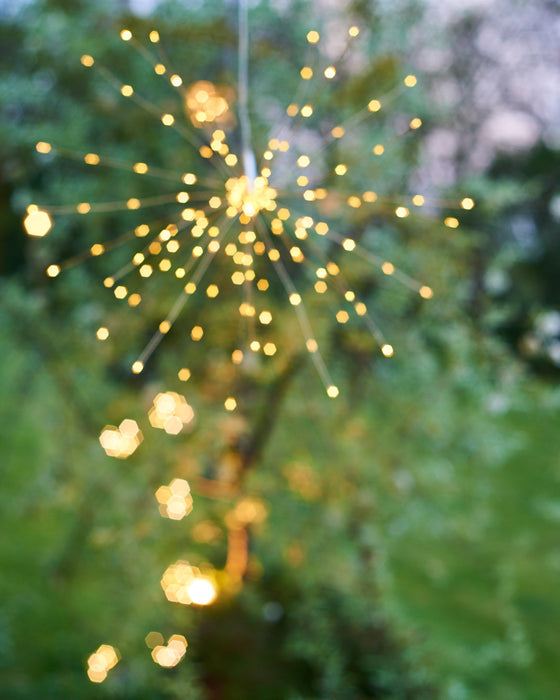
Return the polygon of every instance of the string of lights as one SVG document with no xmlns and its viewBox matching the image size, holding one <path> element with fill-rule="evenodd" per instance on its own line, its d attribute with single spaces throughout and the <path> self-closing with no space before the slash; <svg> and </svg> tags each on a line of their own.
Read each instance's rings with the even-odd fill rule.
<svg viewBox="0 0 560 700">
<path fill-rule="evenodd" d="M 367 305 L 342 270 L 346 256 L 357 256 L 384 277 L 394 279 L 426 301 L 433 297 L 433 288 L 413 278 L 345 231 L 345 217 L 357 210 L 399 221 L 427 205 L 423 194 L 385 196 L 371 189 L 353 190 L 351 179 L 352 165 L 337 158 L 333 165 L 325 164 L 324 153 L 337 155 L 347 135 L 368 122 L 418 83 L 415 75 L 408 74 L 388 93 L 371 97 L 360 109 L 332 127 L 315 150 L 302 148 L 298 129 L 311 129 L 319 111 L 311 93 L 323 90 L 339 74 L 336 62 L 326 62 L 317 51 L 322 35 L 313 28 L 305 37 L 313 58 L 299 70 L 298 86 L 292 101 L 285 107 L 281 123 L 273 124 L 263 153 L 253 149 L 249 101 L 249 36 L 247 0 L 239 0 L 238 91 L 239 137 L 237 141 L 232 110 L 233 89 L 221 88 L 206 80 L 187 84 L 183 76 L 172 71 L 161 48 L 160 33 L 152 28 L 145 44 L 126 27 L 119 33 L 123 42 L 133 48 L 178 95 L 177 111 L 161 108 L 89 54 L 81 55 L 82 66 L 96 71 L 124 100 L 130 100 L 164 129 L 171 130 L 200 160 L 199 170 L 184 172 L 142 161 L 127 161 L 94 152 L 81 152 L 42 140 L 35 145 L 38 154 L 60 156 L 94 169 L 104 168 L 163 183 L 167 191 L 151 196 L 132 196 L 124 200 L 51 205 L 30 203 L 24 221 L 25 231 L 35 238 L 47 235 L 58 217 L 138 210 L 145 217 L 141 223 L 108 241 L 97 241 L 79 254 L 46 268 L 51 278 L 91 257 L 100 257 L 128 244 L 134 249 L 127 262 L 102 280 L 104 287 L 136 309 L 150 292 L 145 283 L 154 275 L 168 275 L 180 288 L 166 315 L 130 367 L 138 375 L 195 294 L 213 301 L 241 287 L 238 313 L 247 330 L 245 343 L 231 351 L 232 364 L 240 366 L 251 352 L 273 357 L 282 341 L 273 335 L 274 312 L 267 298 L 274 274 L 300 326 L 303 342 L 329 398 L 340 395 L 320 347 L 301 281 L 306 276 L 312 280 L 312 294 L 323 295 L 330 288 L 340 301 L 334 317 L 339 324 L 349 323 L 350 313 L 361 320 L 387 359 L 395 351 L 373 318 Z M 211 605 L 219 594 L 216 573 L 181 560 L 168 567 L 160 582 L 167 600 L 182 605 Z M 241 582 L 248 565 L 248 527 L 265 519 L 267 510 L 259 500 L 246 498 L 238 502 L 227 517 L 228 549 L 225 572 L 232 590 Z M 162 392 L 156 396 L 148 418 L 153 427 L 174 436 L 190 426 L 195 412 L 180 393 Z M 118 426 L 106 426 L 98 437 L 108 456 L 124 459 L 133 454 L 144 438 L 136 421 L 127 418 Z M 158 488 L 155 495 L 162 516 L 175 521 L 187 517 L 194 507 L 190 484 L 178 478 Z M 160 632 L 150 632 L 145 641 L 155 662 L 164 667 L 176 666 L 187 650 L 187 640 L 174 634 L 166 642 Z M 88 660 L 88 678 L 101 683 L 119 660 L 118 650 L 104 644 Z M 227 287 L 205 279 L 218 255 L 229 262 L 231 270 Z M 469 196 L 460 202 L 432 202 L 434 206 L 470 210 L 475 204 Z M 389 140 L 374 144 L 367 156 L 378 160 L 393 146 Z M 347 27 L 343 56 L 360 34 L 359 26 Z M 199 323 L 190 330 L 190 341 L 199 342 L 206 331 Z M 104 342 L 112 335 L 108 325 L 97 328 L 97 339 Z M 235 396 L 228 396 L 223 404 L 230 413 L 238 408 Z M 423 126 L 420 117 L 409 119 L 408 134 Z M 188 381 L 192 370 L 183 366 L 177 373 L 180 381 Z M 442 223 L 451 229 L 460 226 L 459 219 L 449 216 Z M 333 260 L 324 241 L 336 247 L 341 259 Z M 216 484 L 206 481 L 207 493 L 215 494 Z M 189 120 L 182 124 L 178 115 L 183 108 Z M 152 209 L 165 214 L 148 215 Z"/>
</svg>

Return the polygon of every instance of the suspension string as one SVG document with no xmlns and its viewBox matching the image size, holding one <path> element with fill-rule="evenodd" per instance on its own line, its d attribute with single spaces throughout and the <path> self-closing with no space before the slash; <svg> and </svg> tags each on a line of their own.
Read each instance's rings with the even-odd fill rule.
<svg viewBox="0 0 560 700">
<path fill-rule="evenodd" d="M 248 74 L 249 52 L 248 21 L 248 0 L 239 0 L 239 33 L 238 56 L 238 79 L 239 101 L 239 116 L 241 132 L 242 157 L 244 173 L 248 180 L 247 189 L 252 191 L 257 172 L 256 160 L 251 145 L 251 127 L 248 106 Z"/>
</svg>

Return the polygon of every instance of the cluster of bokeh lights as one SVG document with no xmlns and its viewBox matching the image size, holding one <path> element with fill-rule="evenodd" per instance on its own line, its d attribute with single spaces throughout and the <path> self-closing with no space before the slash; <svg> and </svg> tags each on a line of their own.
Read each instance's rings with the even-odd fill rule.
<svg viewBox="0 0 560 700">
<path fill-rule="evenodd" d="M 161 585 L 167 599 L 171 602 L 189 605 L 207 606 L 213 603 L 217 596 L 217 588 L 212 576 L 204 574 L 197 567 L 190 565 L 187 561 L 181 560 L 167 568 L 161 580 Z"/>
<path fill-rule="evenodd" d="M 158 632 L 150 632 L 145 639 L 147 646 L 152 649 L 151 656 L 155 663 L 165 668 L 171 668 L 177 665 L 185 655 L 188 645 L 186 638 L 182 635 L 178 634 L 171 635 L 168 640 L 167 644 L 164 643 L 164 637 Z"/>
<path fill-rule="evenodd" d="M 95 683 L 101 683 L 106 679 L 109 671 L 116 666 L 120 658 L 118 650 L 109 645 L 103 644 L 88 658 L 87 662 L 88 668 L 87 673 L 90 680 Z"/>
<path fill-rule="evenodd" d="M 155 496 L 159 504 L 159 508 L 160 514 L 164 517 L 175 520 L 180 520 L 191 513 L 193 506 L 193 501 L 189 484 L 186 480 L 179 478 L 174 478 L 168 486 L 162 485 L 156 491 Z"/>
<path fill-rule="evenodd" d="M 169 434 L 175 435 L 179 433 L 187 426 L 191 424 L 194 418 L 194 410 L 187 402 L 185 397 L 175 392 L 168 391 L 157 394 L 153 401 L 153 405 L 148 414 L 149 421 L 153 427 L 163 430 Z"/>
<path fill-rule="evenodd" d="M 233 260 L 232 285 L 242 287 L 244 298 L 238 312 L 247 325 L 250 336 L 245 347 L 234 350 L 232 361 L 249 351 L 271 357 L 277 352 L 277 341 L 265 336 L 271 329 L 272 315 L 257 292 L 266 292 L 271 285 L 258 258 L 267 258 L 280 280 L 290 305 L 294 306 L 307 348 L 330 398 L 339 394 L 325 364 L 300 292 L 296 288 L 289 268 L 293 264 L 304 266 L 315 279 L 313 287 L 317 294 L 324 294 L 330 286 L 343 297 L 346 306 L 334 312 L 337 323 L 348 324 L 352 311 L 366 324 L 385 357 L 392 357 L 394 349 L 369 315 L 369 308 L 344 279 L 340 266 L 330 259 L 316 261 L 321 254 L 320 238 L 326 238 L 348 252 L 355 253 L 427 300 L 433 296 L 433 290 L 397 269 L 393 263 L 369 253 L 353 238 L 337 232 L 342 224 L 334 225 L 297 209 L 327 199 L 339 214 L 366 206 L 382 206 L 397 219 L 403 219 L 426 204 L 423 194 L 408 195 L 406 203 L 395 205 L 372 190 L 341 195 L 349 186 L 337 187 L 335 182 L 348 182 L 350 167 L 346 162 L 336 162 L 325 171 L 319 154 L 301 152 L 300 140 L 290 137 L 290 128 L 278 127 L 279 137 L 270 139 L 261 156 L 261 164 L 248 167 L 245 151 L 242 158 L 232 152 L 225 133 L 236 125 L 230 108 L 234 92 L 203 80 L 188 84 L 162 60 L 163 53 L 154 54 L 126 28 L 120 37 L 152 64 L 153 71 L 175 90 L 195 132 L 181 124 L 180 114 L 162 110 L 87 53 L 80 58 L 84 67 L 97 70 L 124 98 L 133 101 L 194 148 L 213 171 L 211 178 L 205 173 L 177 173 L 142 162 L 124 163 L 95 153 L 79 154 L 41 140 L 36 147 L 40 154 L 54 153 L 79 160 L 90 166 L 104 165 L 129 171 L 142 177 L 148 174 L 181 183 L 178 191 L 142 199 L 132 197 L 118 204 L 82 202 L 71 206 L 46 207 L 30 204 L 23 224 L 31 236 L 42 236 L 49 232 L 55 215 L 75 212 L 84 215 L 101 211 L 183 205 L 173 221 L 162 228 L 153 222 L 144 222 L 111 243 L 94 243 L 88 253 L 99 257 L 119 243 L 148 236 L 152 240 L 133 255 L 129 264 L 103 281 L 117 299 L 126 300 L 132 308 L 141 305 L 145 293 L 131 289 L 121 278 L 135 272 L 140 283 L 158 271 L 186 279 L 181 293 L 151 339 L 132 366 L 133 373 L 141 374 L 149 357 L 167 333 L 192 295 L 205 293 L 210 300 L 219 297 L 221 290 L 215 282 L 202 286 L 200 282 L 215 255 L 220 251 Z M 339 74 L 335 65 L 318 66 L 324 59 L 317 47 L 323 39 L 315 29 L 307 33 L 307 42 L 315 57 L 300 70 L 302 101 L 290 103 L 284 111 L 295 132 L 316 113 L 312 98 L 304 98 L 307 87 L 322 90 L 321 81 L 331 81 Z M 324 146 L 342 141 L 353 123 L 362 122 L 385 108 L 383 95 L 369 99 L 355 118 L 332 127 Z M 156 410 L 153 424 L 170 432 L 182 430 L 178 415 L 166 417 Z M 418 79 L 410 73 L 403 78 L 400 90 L 415 88 Z M 48 266 L 47 275 L 54 277 L 74 261 Z M 375 158 L 382 157 L 390 144 L 376 143 L 370 151 Z M 190 335 L 195 343 L 204 336 L 204 328 L 194 325 Z M 270 183 L 285 178 L 287 168 L 292 179 L 288 189 Z M 448 215 L 442 222 L 451 229 L 459 227 L 459 219 Z M 409 119 L 410 132 L 423 126 L 419 116 Z M 160 44 L 160 34 L 153 29 L 148 35 L 149 44 Z M 474 208 L 473 199 L 466 197 L 457 208 L 466 210 Z M 315 181 L 333 175 L 335 184 L 327 188 Z M 353 40 L 361 33 L 356 25 L 347 30 L 348 41 Z M 110 330 L 103 325 L 96 334 L 100 340 L 107 340 Z M 187 261 L 174 262 L 182 252 L 187 254 Z M 293 154 L 291 165 L 286 164 L 287 151 Z"/>
<path fill-rule="evenodd" d="M 100 443 L 108 456 L 124 459 L 132 455 L 143 440 L 143 435 L 136 421 L 132 419 L 124 419 L 118 427 L 108 425 L 104 428 L 99 437 Z"/>
</svg>

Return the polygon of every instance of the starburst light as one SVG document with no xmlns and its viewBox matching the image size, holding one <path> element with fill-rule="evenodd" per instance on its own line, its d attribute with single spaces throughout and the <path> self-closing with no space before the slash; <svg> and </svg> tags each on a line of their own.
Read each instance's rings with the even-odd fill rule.
<svg viewBox="0 0 560 700">
<path fill-rule="evenodd" d="M 283 122 L 276 124 L 259 160 L 243 141 L 235 154 L 236 133 L 231 109 L 232 91 L 202 80 L 190 85 L 158 54 L 151 53 L 149 46 L 159 47 L 161 37 L 155 29 L 149 32 L 147 46 L 128 29 L 121 30 L 121 38 L 151 64 L 154 72 L 174 90 L 192 126 L 180 122 L 180 111 L 162 110 L 87 53 L 80 58 L 84 68 L 96 70 L 126 100 L 131 100 L 160 123 L 160 128 L 171 130 L 191 149 L 196 148 L 201 161 L 200 171 L 180 173 L 141 161 L 128 163 L 97 153 L 80 153 L 42 141 L 37 144 L 38 154 L 55 154 L 82 161 L 86 166 L 126 170 L 140 177 L 150 176 L 176 185 L 168 193 L 113 202 L 82 202 L 69 206 L 30 206 L 24 223 L 29 235 L 44 236 L 58 215 L 91 216 L 97 212 L 146 210 L 165 206 L 165 219 L 146 219 L 117 239 L 95 242 L 84 255 L 47 267 L 47 274 L 52 277 L 88 256 L 98 257 L 123 244 L 139 241 L 127 264 L 104 279 L 104 285 L 118 299 L 140 309 L 150 292 L 147 282 L 156 274 L 172 276 L 181 290 L 152 337 L 131 367 L 135 374 L 143 372 L 145 364 L 193 296 L 219 300 L 237 287 L 242 289 L 238 312 L 247 327 L 246 341 L 232 352 L 233 364 L 240 364 L 247 353 L 259 353 L 268 358 L 276 353 L 280 341 L 273 336 L 274 316 L 265 299 L 272 283 L 271 268 L 297 316 L 306 349 L 316 366 L 329 398 L 340 394 L 328 371 L 307 310 L 302 286 L 304 278 L 311 279 L 315 294 L 322 295 L 332 288 L 344 305 L 335 311 L 336 323 L 347 324 L 353 316 L 363 321 L 385 357 L 391 357 L 395 351 L 374 321 L 364 300 L 343 273 L 343 258 L 347 253 L 360 257 L 386 277 L 395 279 L 426 300 L 433 296 L 432 288 L 403 273 L 394 263 L 370 252 L 348 228 L 348 218 L 354 210 L 365 211 L 365 218 L 380 215 L 400 221 L 425 205 L 425 196 L 416 193 L 400 203 L 369 189 L 351 190 L 352 165 L 337 159 L 348 133 L 362 127 L 367 135 L 369 121 L 407 90 L 416 87 L 417 77 L 408 73 L 388 95 L 373 95 L 356 115 L 332 126 L 327 137 L 322 137 L 315 154 L 302 149 L 310 128 L 324 130 L 320 121 L 313 122 L 319 111 L 317 93 L 341 73 L 334 61 L 322 67 L 321 34 L 313 29 L 306 35 L 313 59 L 300 70 L 300 84 L 293 102 L 286 107 Z M 232 269 L 227 286 L 201 283 L 213 260 L 220 255 L 230 260 Z M 375 143 L 368 158 L 382 158 L 390 143 Z M 191 340 L 198 343 L 204 335 L 204 327 L 198 324 L 191 329 Z M 420 117 L 411 117 L 408 132 L 415 132 L 422 124 Z M 349 43 L 361 34 L 357 25 L 346 30 Z M 451 229 L 460 226 L 457 217 L 446 217 L 443 223 Z M 458 208 L 472 209 L 475 201 L 465 197 Z M 332 258 L 332 244 L 338 249 L 337 260 Z M 100 337 L 104 341 L 110 332 L 104 327 Z"/>
</svg>

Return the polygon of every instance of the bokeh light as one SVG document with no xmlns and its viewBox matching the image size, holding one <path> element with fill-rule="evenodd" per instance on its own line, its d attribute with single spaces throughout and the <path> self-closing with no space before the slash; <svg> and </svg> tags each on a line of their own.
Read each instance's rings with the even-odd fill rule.
<svg viewBox="0 0 560 700">
<path fill-rule="evenodd" d="M 108 456 L 124 459 L 132 455 L 143 440 L 143 435 L 137 423 L 132 419 L 124 419 L 118 427 L 107 425 L 102 431 L 99 437 L 99 441 Z"/>
<path fill-rule="evenodd" d="M 120 655 L 117 649 L 109 645 L 103 644 L 98 648 L 96 652 L 89 657 L 87 662 L 88 666 L 87 675 L 92 682 L 99 683 L 103 682 L 106 678 L 109 670 L 115 667 L 119 660 Z"/>
<path fill-rule="evenodd" d="M 163 637 L 159 635 L 162 639 L 162 643 L 153 647 L 151 655 L 154 661 L 161 666 L 165 668 L 170 668 L 176 666 L 185 655 L 188 645 L 186 638 L 183 635 L 175 634 L 168 639 L 167 645 L 163 645 Z"/>
<path fill-rule="evenodd" d="M 191 424 L 194 418 L 194 411 L 183 396 L 174 392 L 169 391 L 157 394 L 153 401 L 153 405 L 148 414 L 149 420 L 152 426 L 156 428 L 165 430 L 168 434 L 177 434 L 181 432 L 183 428 Z"/>
<path fill-rule="evenodd" d="M 196 567 L 192 566 L 186 561 L 181 560 L 168 567 L 161 580 L 161 585 L 166 597 L 169 601 L 187 605 L 193 604 L 203 606 L 212 604 L 217 596 L 217 588 L 213 577 L 203 573 Z"/>
<path fill-rule="evenodd" d="M 27 210 L 27 215 L 24 220 L 24 226 L 28 235 L 36 237 L 43 237 L 49 232 L 52 227 L 52 219 L 46 211 L 40 209 L 35 205 L 30 205 Z"/>
<path fill-rule="evenodd" d="M 158 488 L 155 494 L 157 500 L 159 504 L 159 509 L 162 516 L 170 519 L 179 520 L 190 514 L 193 508 L 193 501 L 188 482 L 183 479 L 177 478 L 172 480 L 168 486 L 164 485 Z"/>
</svg>

